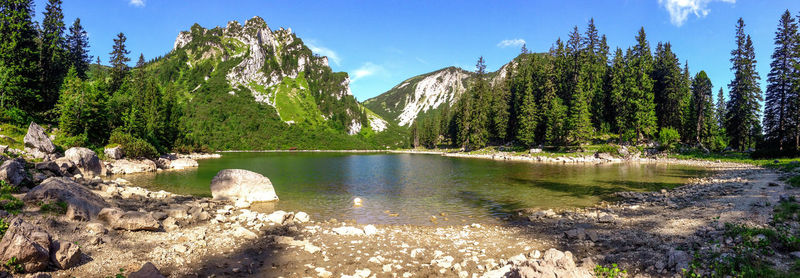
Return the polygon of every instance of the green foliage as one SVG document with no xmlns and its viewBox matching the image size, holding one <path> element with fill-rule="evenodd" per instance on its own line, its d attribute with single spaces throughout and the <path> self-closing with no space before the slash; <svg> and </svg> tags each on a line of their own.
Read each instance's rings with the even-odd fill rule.
<svg viewBox="0 0 800 278">
<path fill-rule="evenodd" d="M 782 201 L 775 207 L 773 215 L 773 222 L 778 223 L 784 222 L 788 220 L 792 221 L 796 221 L 800 220 L 798 217 L 798 213 L 800 213 L 800 206 L 794 196 L 792 196 L 788 199 L 790 200 Z"/>
<path fill-rule="evenodd" d="M 158 151 L 151 144 L 144 140 L 133 136 L 134 135 L 129 134 L 119 131 L 114 131 L 109 139 L 109 144 L 118 144 L 122 149 L 124 153 L 127 157 L 136 158 L 153 158 L 158 156 Z"/>
<path fill-rule="evenodd" d="M 760 122 L 759 118 L 760 110 L 760 101 L 762 101 L 761 91 L 759 83 L 760 77 L 756 69 L 756 60 L 752 41 L 749 35 L 745 35 L 744 28 L 745 25 L 741 17 L 737 23 L 736 40 L 737 48 L 732 51 L 732 56 L 731 60 L 734 73 L 734 78 L 728 86 L 730 90 L 730 96 L 727 105 L 727 113 L 725 117 L 726 127 L 727 134 L 731 140 L 731 147 L 743 151 L 755 146 L 758 132 L 760 128 Z"/>
<path fill-rule="evenodd" d="M 618 268 L 617 264 L 613 264 L 609 267 L 605 267 L 601 265 L 596 265 L 594 269 L 594 271 L 595 277 L 602 278 L 615 278 L 624 277 L 628 274 L 626 270 L 622 270 Z"/>
<path fill-rule="evenodd" d="M 0 238 L 2 238 L 8 229 L 9 228 L 9 224 L 4 220 L 6 219 L 0 218 Z"/>
<path fill-rule="evenodd" d="M 12 214 L 18 214 L 24 205 L 22 201 L 11 195 L 19 190 L 16 187 L 9 184 L 4 181 L 0 180 L 0 209 L 4 210 Z"/>
<path fill-rule="evenodd" d="M 614 145 L 610 145 L 606 144 L 607 145 L 602 145 L 598 148 L 597 152 L 600 153 L 607 153 L 615 156 L 619 156 L 619 147 Z"/>
<path fill-rule="evenodd" d="M 800 187 L 800 175 L 795 175 L 787 180 L 787 184 L 788 183 L 794 187 Z"/>
<path fill-rule="evenodd" d="M 666 149 L 674 149 L 676 145 L 680 140 L 680 135 L 678 131 L 674 129 L 670 128 L 661 128 L 659 135 L 658 140 L 662 147 Z"/>
<path fill-rule="evenodd" d="M 13 273 L 15 273 L 20 274 L 25 273 L 25 269 L 23 265 L 22 264 L 18 262 L 18 258 L 16 257 L 12 257 L 12 258 L 5 262 L 5 264 L 4 264 L 6 268 L 7 269 Z"/>
<path fill-rule="evenodd" d="M 66 202 L 59 201 L 54 203 L 48 202 L 41 202 L 39 203 L 40 211 L 43 213 L 64 214 L 66 213 L 68 205 Z"/>
<path fill-rule="evenodd" d="M 37 38 L 37 31 L 32 20 L 33 10 L 33 1 L 27 0 L 12 0 L 0 2 L 0 53 L 0 110 L 17 108 L 29 114 L 41 110 L 40 104 L 43 98 L 39 90 L 40 69 L 38 66 L 39 58 Z M 13 113 L 18 115 L 21 113 Z"/>
</svg>

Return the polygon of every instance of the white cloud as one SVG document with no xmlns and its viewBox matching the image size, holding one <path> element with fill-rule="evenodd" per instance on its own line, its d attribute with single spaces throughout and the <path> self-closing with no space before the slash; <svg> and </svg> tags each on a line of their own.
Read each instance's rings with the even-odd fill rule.
<svg viewBox="0 0 800 278">
<path fill-rule="evenodd" d="M 314 40 L 308 40 L 307 39 L 306 44 L 311 50 L 314 54 L 318 54 L 319 55 L 328 57 L 330 61 L 331 61 L 338 66 L 340 65 L 341 60 L 337 53 L 336 52 L 332 50 L 317 44 Z"/>
<path fill-rule="evenodd" d="M 129 6 L 130 5 L 138 7 L 144 7 L 145 5 L 145 0 L 130 0 L 129 2 Z"/>
<path fill-rule="evenodd" d="M 679 27 L 683 25 L 688 18 L 689 14 L 691 13 L 700 18 L 707 16 L 710 11 L 708 8 L 708 4 L 715 1 L 735 4 L 736 0 L 659 0 L 659 4 L 666 8 L 670 15 L 670 20 L 672 24 Z"/>
<path fill-rule="evenodd" d="M 354 83 L 360 79 L 366 77 L 371 76 L 383 71 L 384 69 L 382 66 L 374 64 L 370 62 L 366 62 L 360 67 L 352 72 L 351 81 Z"/>
<path fill-rule="evenodd" d="M 497 46 L 503 48 L 514 46 L 519 47 L 520 47 L 527 42 L 523 39 L 522 39 L 516 38 L 518 39 L 512 39 L 504 40 L 498 43 Z"/>
</svg>

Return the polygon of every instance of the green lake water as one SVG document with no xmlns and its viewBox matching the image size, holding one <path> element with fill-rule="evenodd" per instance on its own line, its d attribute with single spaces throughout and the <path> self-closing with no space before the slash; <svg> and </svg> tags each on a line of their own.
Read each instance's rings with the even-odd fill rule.
<svg viewBox="0 0 800 278">
<path fill-rule="evenodd" d="M 231 168 L 245 169 L 261 173 L 271 180 L 280 199 L 277 203 L 253 206 L 255 210 L 267 212 L 277 209 L 288 211 L 306 211 L 316 220 L 353 220 L 366 224 L 407 224 L 428 225 L 432 215 L 438 216 L 437 224 L 491 223 L 510 215 L 518 208 L 565 208 L 590 206 L 609 198 L 612 193 L 620 191 L 652 191 L 679 186 L 692 178 L 710 174 L 704 168 L 665 164 L 557 165 L 445 157 L 437 155 L 415 154 L 400 154 L 308 153 L 294 152 L 289 153 L 224 153 L 220 159 L 199 160 L 198 169 L 131 175 L 122 177 L 136 185 L 151 189 L 200 196 L 210 196 L 209 183 L 219 170 Z M 352 200 L 357 197 L 363 200 L 363 206 L 354 207 Z"/>
</svg>

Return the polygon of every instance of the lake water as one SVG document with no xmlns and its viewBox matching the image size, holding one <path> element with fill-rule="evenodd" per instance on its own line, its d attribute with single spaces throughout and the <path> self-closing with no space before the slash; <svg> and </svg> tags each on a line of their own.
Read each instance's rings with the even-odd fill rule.
<svg viewBox="0 0 800 278">
<path fill-rule="evenodd" d="M 200 160 L 198 169 L 123 176 L 135 185 L 157 190 L 200 196 L 210 196 L 209 183 L 219 170 L 231 168 L 245 169 L 261 173 L 271 180 L 280 199 L 277 203 L 254 206 L 255 210 L 268 212 L 275 209 L 307 212 L 316 220 L 353 220 L 366 224 L 404 224 L 431 225 L 431 216 L 437 216 L 436 225 L 496 222 L 522 208 L 567 208 L 591 206 L 602 200 L 608 200 L 612 193 L 620 191 L 651 191 L 678 186 L 687 182 L 689 178 L 709 175 L 703 168 L 664 164 L 555 165 L 445 157 L 438 155 L 416 154 L 397 154 L 309 153 L 294 152 L 290 153 L 224 153 L 221 159 Z M 357 197 L 363 200 L 363 206 L 354 207 L 352 200 Z"/>
</svg>

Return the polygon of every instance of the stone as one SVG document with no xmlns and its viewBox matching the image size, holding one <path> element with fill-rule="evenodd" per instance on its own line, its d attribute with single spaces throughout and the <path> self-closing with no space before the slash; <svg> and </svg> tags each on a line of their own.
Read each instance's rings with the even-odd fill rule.
<svg viewBox="0 0 800 278">
<path fill-rule="evenodd" d="M 57 240 L 53 240 L 51 244 L 51 262 L 57 267 L 61 269 L 68 269 L 73 267 L 80 263 L 82 253 L 79 246 L 70 242 L 62 242 Z"/>
<path fill-rule="evenodd" d="M 84 176 L 88 177 L 99 176 L 105 176 L 106 170 L 104 166 L 95 153 L 95 152 L 87 148 L 79 147 L 74 147 L 69 149 L 65 153 L 65 157 L 77 167 L 78 171 Z"/>
<path fill-rule="evenodd" d="M 273 223 L 278 224 L 282 224 L 289 219 L 290 214 L 289 214 L 284 211 L 279 210 L 272 213 L 267 216 L 267 220 Z"/>
<path fill-rule="evenodd" d="M 531 154 L 537 154 L 542 152 L 542 149 L 536 148 L 532 148 L 534 149 L 530 149 L 529 152 Z"/>
<path fill-rule="evenodd" d="M 370 225 L 365 226 L 363 230 L 365 235 L 369 236 L 372 235 L 377 234 L 378 232 L 377 228 L 373 225 L 370 224 Z"/>
<path fill-rule="evenodd" d="M 155 265 L 150 262 L 146 262 L 138 271 L 132 272 L 126 277 L 131 278 L 165 278 L 156 267 Z"/>
<path fill-rule="evenodd" d="M 76 183 L 68 178 L 62 178 L 57 177 L 53 178 L 49 178 L 37 186 L 33 188 L 23 197 L 23 201 L 27 204 L 36 205 L 42 202 L 63 202 L 67 204 L 67 218 L 81 221 L 96 219 L 99 212 L 104 208 L 109 206 L 104 199 L 85 187 Z"/>
<path fill-rule="evenodd" d="M 9 146 L 7 145 L 0 145 L 0 154 L 3 154 L 7 152 L 9 148 Z"/>
<path fill-rule="evenodd" d="M 54 161 L 43 161 L 45 162 L 40 162 L 35 164 L 35 169 L 42 171 L 48 171 L 53 174 L 58 176 L 62 176 L 61 169 L 58 164 Z"/>
<path fill-rule="evenodd" d="M 25 164 L 23 159 L 16 159 L 8 160 L 0 164 L 0 179 L 14 186 L 18 186 L 24 182 L 27 178 L 26 172 L 24 166 Z"/>
<path fill-rule="evenodd" d="M 791 258 L 792 258 L 796 260 L 800 259 L 800 251 L 794 251 L 796 252 L 791 252 L 790 254 Z"/>
<path fill-rule="evenodd" d="M 294 215 L 294 221 L 296 221 L 300 223 L 305 223 L 309 221 L 311 221 L 311 217 L 307 213 L 300 211 Z"/>
<path fill-rule="evenodd" d="M 179 170 L 182 169 L 197 167 L 199 165 L 197 161 L 193 159 L 187 158 L 180 158 L 170 161 L 170 168 Z"/>
<path fill-rule="evenodd" d="M 17 263 L 24 268 L 25 272 L 37 272 L 46 269 L 49 264 L 50 258 L 51 237 L 47 232 L 40 228 L 36 227 L 29 223 L 25 222 L 20 218 L 16 218 L 10 221 L 9 226 L 5 234 L 0 241 L 0 261 L 7 262 L 15 258 Z"/>
<path fill-rule="evenodd" d="M 98 219 L 105 222 L 109 224 L 111 224 L 117 221 L 124 213 L 125 212 L 118 208 L 114 208 L 108 207 L 110 208 L 103 208 L 98 214 Z"/>
<path fill-rule="evenodd" d="M 239 237 L 247 239 L 254 239 L 258 237 L 257 234 L 243 227 L 237 227 L 237 228 L 232 231 L 234 232 L 232 232 L 235 237 Z"/>
<path fill-rule="evenodd" d="M 45 133 L 44 129 L 36 123 L 32 122 L 31 123 L 24 138 L 23 137 L 24 146 L 31 149 L 36 150 L 44 154 L 50 154 L 54 153 L 56 149 L 55 146 L 50 139 Z"/>
<path fill-rule="evenodd" d="M 86 224 L 85 229 L 89 234 L 100 235 L 104 234 L 108 231 L 107 230 L 102 223 L 96 222 L 91 222 Z"/>
<path fill-rule="evenodd" d="M 66 176 L 70 176 L 74 173 L 78 171 L 74 164 L 68 158 L 64 157 L 53 160 L 59 168 L 61 175 Z"/>
<path fill-rule="evenodd" d="M 115 160 L 120 159 L 124 156 L 124 152 L 121 146 L 117 146 L 110 148 L 106 148 L 104 149 L 104 153 L 107 159 L 110 159 Z"/>
<path fill-rule="evenodd" d="M 158 166 L 152 160 L 146 159 L 139 160 L 119 159 L 111 162 L 110 166 L 110 170 L 112 174 L 127 174 L 147 172 L 155 172 Z"/>
<path fill-rule="evenodd" d="M 176 219 L 171 217 L 168 217 L 162 221 L 162 226 L 164 227 L 165 231 L 174 231 L 178 229 L 179 227 Z"/>
<path fill-rule="evenodd" d="M 278 197 L 275 192 L 270 180 L 262 175 L 254 172 L 240 169 L 226 169 L 218 172 L 212 181 L 210 187 L 212 194 L 214 200 L 243 200 L 249 202 L 278 201 Z"/>
<path fill-rule="evenodd" d="M 603 223 L 612 223 L 615 221 L 615 217 L 614 216 L 609 214 L 604 214 L 606 215 L 602 215 L 598 220 L 598 222 Z"/>
<path fill-rule="evenodd" d="M 355 227 L 343 226 L 345 227 L 340 227 L 334 228 L 331 230 L 335 233 L 339 235 L 356 236 L 365 235 L 364 231 L 361 229 Z"/>
<path fill-rule="evenodd" d="M 177 219 L 181 219 L 188 218 L 187 210 L 183 208 L 169 208 L 164 210 L 165 213 L 170 217 Z"/>
<path fill-rule="evenodd" d="M 667 258 L 668 256 L 668 266 L 672 267 L 676 270 L 679 270 L 687 268 L 690 260 L 690 256 L 687 252 L 679 250 L 673 250 L 668 251 Z"/>
<path fill-rule="evenodd" d="M 128 211 L 119 216 L 119 218 L 110 225 L 115 229 L 120 229 L 132 231 L 155 231 L 159 230 L 160 226 L 159 222 L 156 220 L 149 214 L 143 212 L 133 211 Z"/>
</svg>

